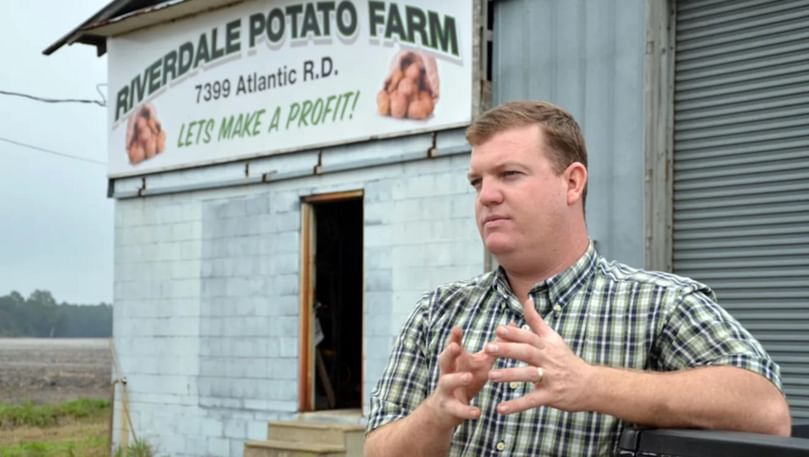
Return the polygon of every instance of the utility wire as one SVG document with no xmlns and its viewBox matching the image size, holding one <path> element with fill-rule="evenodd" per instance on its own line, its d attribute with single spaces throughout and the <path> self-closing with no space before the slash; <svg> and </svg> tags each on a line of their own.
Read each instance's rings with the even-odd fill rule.
<svg viewBox="0 0 809 457">
<path fill-rule="evenodd" d="M 9 139 L 4 137 L 0 137 L 0 141 L 2 141 L 23 147 L 28 148 L 62 157 L 86 162 L 106 166 L 106 162 L 103 162 L 73 155 L 59 152 L 37 146 Z"/>
<path fill-rule="evenodd" d="M 81 103 L 96 104 L 102 107 L 106 107 L 106 103 L 104 101 L 85 99 L 56 99 L 40 97 L 32 95 L 22 93 L 0 90 L 0 95 L 4 95 L 21 97 L 26 98 L 37 101 L 49 103 Z"/>
<path fill-rule="evenodd" d="M 106 106 L 106 95 L 101 89 L 102 85 L 103 86 L 105 87 L 109 85 L 106 83 L 98 83 L 97 85 L 96 83 L 96 88 L 97 92 L 101 98 L 102 103 Z"/>
</svg>

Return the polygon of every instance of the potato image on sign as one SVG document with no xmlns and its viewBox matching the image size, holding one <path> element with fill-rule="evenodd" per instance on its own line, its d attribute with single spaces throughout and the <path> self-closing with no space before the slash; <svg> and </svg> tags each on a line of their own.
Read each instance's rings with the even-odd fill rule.
<svg viewBox="0 0 809 457">
<path fill-rule="evenodd" d="M 379 115 L 402 119 L 406 118 L 418 120 L 425 120 L 433 114 L 439 95 L 439 81 L 435 57 L 412 51 L 400 51 L 394 58 L 389 73 L 384 81 L 383 88 L 377 93 L 377 107 Z"/>
<path fill-rule="evenodd" d="M 156 110 L 151 103 L 146 103 L 136 109 L 130 116 L 127 124 L 126 141 L 126 148 L 130 164 L 135 165 L 145 160 L 149 159 L 162 152 L 165 148 L 166 134 L 158 120 Z"/>
</svg>

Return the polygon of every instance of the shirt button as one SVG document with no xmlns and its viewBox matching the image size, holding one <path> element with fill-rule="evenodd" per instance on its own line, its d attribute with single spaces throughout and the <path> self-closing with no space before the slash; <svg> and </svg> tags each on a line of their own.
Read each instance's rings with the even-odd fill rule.
<svg viewBox="0 0 809 457">
<path fill-rule="evenodd" d="M 499 441 L 496 445 L 496 447 L 497 451 L 501 451 L 505 450 L 505 444 L 503 441 Z"/>
<path fill-rule="evenodd" d="M 526 324 L 525 324 L 520 327 L 524 330 L 530 330 L 530 326 Z"/>
<path fill-rule="evenodd" d="M 516 390 L 520 385 L 521 384 L 515 381 L 511 381 L 513 382 L 510 382 L 509 387 L 514 390 Z"/>
<path fill-rule="evenodd" d="M 558 315 L 559 314 L 561 313 L 562 309 L 562 308 L 560 305 L 556 304 L 553 308 L 554 313 Z"/>
</svg>

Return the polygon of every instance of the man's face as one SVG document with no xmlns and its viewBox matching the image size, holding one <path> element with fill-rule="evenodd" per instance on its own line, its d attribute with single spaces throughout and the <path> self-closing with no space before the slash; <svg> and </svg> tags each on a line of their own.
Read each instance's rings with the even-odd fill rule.
<svg viewBox="0 0 809 457">
<path fill-rule="evenodd" d="M 554 240 L 559 230 L 564 230 L 565 211 L 568 185 L 564 174 L 556 175 L 548 158 L 543 132 L 538 124 L 506 130 L 497 134 L 483 144 L 473 147 L 471 157 L 469 179 L 476 191 L 475 213 L 479 231 L 485 246 L 504 266 L 512 257 L 515 261 L 526 260 L 540 253 L 554 250 Z"/>
</svg>

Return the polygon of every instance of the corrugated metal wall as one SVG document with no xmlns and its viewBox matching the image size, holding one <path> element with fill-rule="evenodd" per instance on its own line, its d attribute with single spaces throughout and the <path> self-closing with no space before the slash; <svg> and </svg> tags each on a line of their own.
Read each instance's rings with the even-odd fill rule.
<svg viewBox="0 0 809 457">
<path fill-rule="evenodd" d="M 494 2 L 494 19 L 492 69 L 493 103 L 525 98 L 549 100 L 568 109 L 582 125 L 588 145 L 590 177 L 587 207 L 587 218 L 591 236 L 598 241 L 599 250 L 609 257 L 640 267 L 644 266 L 644 109 L 644 0 L 500 0 Z"/>
<path fill-rule="evenodd" d="M 717 292 L 721 303 L 761 340 L 780 365 L 794 418 L 809 418 L 809 0 L 679 1 L 676 12 L 676 73 L 675 88 L 673 261 L 675 272 L 709 283 Z"/>
</svg>

